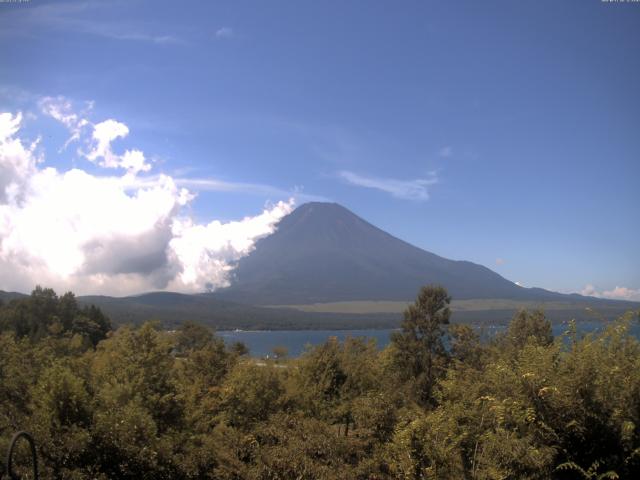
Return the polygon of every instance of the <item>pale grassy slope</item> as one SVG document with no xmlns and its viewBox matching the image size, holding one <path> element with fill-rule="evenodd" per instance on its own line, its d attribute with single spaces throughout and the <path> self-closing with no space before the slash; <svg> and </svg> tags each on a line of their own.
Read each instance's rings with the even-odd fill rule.
<svg viewBox="0 0 640 480">
<path fill-rule="evenodd" d="M 451 304 L 452 311 L 468 312 L 479 311 L 534 309 L 541 308 L 545 310 L 570 310 L 594 308 L 587 303 L 583 301 L 577 302 L 561 302 L 557 301 L 551 302 L 527 301 L 504 299 L 469 299 L 467 300 L 453 300 Z M 337 302 L 291 305 L 267 305 L 271 308 L 288 308 L 306 312 L 325 313 L 360 314 L 393 313 L 400 313 L 412 302 L 392 301 L 346 301 Z M 604 304 L 595 308 L 606 308 Z"/>
</svg>

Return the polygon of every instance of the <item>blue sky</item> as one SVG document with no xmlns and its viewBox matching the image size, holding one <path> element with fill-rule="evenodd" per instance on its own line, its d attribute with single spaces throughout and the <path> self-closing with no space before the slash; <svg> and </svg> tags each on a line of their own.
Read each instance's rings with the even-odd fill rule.
<svg viewBox="0 0 640 480">
<path fill-rule="evenodd" d="M 231 221 L 260 214 L 266 203 L 286 200 L 295 193 L 298 203 L 316 198 L 338 202 L 386 231 L 444 257 L 482 263 L 515 282 L 562 291 L 582 291 L 588 284 L 595 294 L 621 287 L 614 296 L 640 299 L 640 188 L 640 4 L 593 0 L 559 1 L 273 2 L 46 2 L 33 0 L 26 3 L 0 3 L 0 110 L 23 113 L 22 139 L 42 138 L 39 148 L 46 150 L 46 164 L 62 172 L 74 167 L 98 176 L 104 169 L 79 155 L 77 146 L 62 148 L 70 134 L 63 124 L 41 113 L 42 97 L 62 98 L 94 123 L 112 118 L 127 125 L 130 134 L 113 142 L 113 150 L 140 149 L 153 168 L 138 177 L 168 174 L 198 195 L 186 207 L 194 222 Z"/>
</svg>

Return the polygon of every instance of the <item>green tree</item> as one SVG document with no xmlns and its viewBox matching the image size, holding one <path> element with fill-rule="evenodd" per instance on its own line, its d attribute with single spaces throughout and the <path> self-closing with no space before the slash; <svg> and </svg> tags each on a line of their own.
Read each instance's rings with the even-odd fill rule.
<svg viewBox="0 0 640 480">
<path fill-rule="evenodd" d="M 244 356 L 249 354 L 249 349 L 243 342 L 239 341 L 234 341 L 230 348 L 231 352 L 238 356 Z"/>
<path fill-rule="evenodd" d="M 242 362 L 235 366 L 225 380 L 222 386 L 221 399 L 222 417 L 225 422 L 231 426 L 247 430 L 257 422 L 266 420 L 271 414 L 279 410 L 284 389 L 280 370 L 269 364 L 253 364 L 249 362 Z"/>
<path fill-rule="evenodd" d="M 429 413 L 419 413 L 409 422 L 397 429 L 387 450 L 387 458 L 393 478 L 423 480 L 429 479 L 438 480 L 454 480 L 465 478 L 465 469 L 460 447 L 465 435 L 458 426 L 453 415 L 449 415 L 440 409 Z"/>
<path fill-rule="evenodd" d="M 280 479 L 289 479 L 312 480 L 321 479 L 332 480 L 337 479 L 348 480 L 362 478 L 377 478 L 373 476 L 358 476 L 355 467 L 366 453 L 361 442 L 355 437 L 336 436 L 331 426 L 322 421 L 297 414 L 277 413 L 268 420 L 257 425 L 253 432 L 253 441 L 251 445 L 248 478 L 257 480 Z"/>
<path fill-rule="evenodd" d="M 30 407 L 33 413 L 30 421 L 32 434 L 37 438 L 40 455 L 47 460 L 47 468 L 44 473 L 49 473 L 55 478 L 64 478 L 73 471 L 92 463 L 89 452 L 91 445 L 92 405 L 85 381 L 73 371 L 71 367 L 58 362 L 43 371 L 38 381 L 31 391 L 32 403 Z"/>
<path fill-rule="evenodd" d="M 315 416 L 340 425 L 344 435 L 348 437 L 350 426 L 354 423 L 356 402 L 358 398 L 378 390 L 380 373 L 377 348 L 374 341 L 367 341 L 362 338 L 346 338 L 344 342 L 339 342 L 336 337 L 332 337 L 324 343 L 306 352 L 299 364 L 299 388 L 294 395 L 306 411 Z"/>
<path fill-rule="evenodd" d="M 180 355 L 185 355 L 193 351 L 202 349 L 213 341 L 213 334 L 209 328 L 194 322 L 186 321 L 181 326 L 176 335 L 175 344 L 176 353 Z"/>
<path fill-rule="evenodd" d="M 448 356 L 444 346 L 443 339 L 445 333 L 443 326 L 449 324 L 450 314 L 449 306 L 451 299 L 446 290 L 442 286 L 429 285 L 422 287 L 414 304 L 409 306 L 404 312 L 404 318 L 401 325 L 401 332 L 394 333 L 391 338 L 392 345 L 395 356 L 395 366 L 400 378 L 412 382 L 417 401 L 425 405 L 433 402 L 432 393 L 437 380 L 444 373 Z"/>
<path fill-rule="evenodd" d="M 183 352 L 177 359 L 174 365 L 174 382 L 179 389 L 181 397 L 185 404 L 185 414 L 186 426 L 193 431 L 202 434 L 208 434 L 216 423 L 215 415 L 218 413 L 221 393 L 221 385 L 228 373 L 236 364 L 238 357 L 233 353 L 227 350 L 223 340 L 209 333 L 207 343 L 201 343 L 201 335 L 196 336 L 197 348 L 192 349 L 176 348 Z M 197 330 L 189 328 L 190 333 Z"/>
<path fill-rule="evenodd" d="M 73 320 L 71 332 L 79 334 L 88 339 L 94 347 L 102 340 L 106 338 L 111 329 L 111 323 L 108 317 L 96 306 L 90 305 L 78 311 Z"/>
<path fill-rule="evenodd" d="M 506 341 L 518 349 L 522 348 L 526 343 L 531 342 L 538 345 L 547 346 L 551 344 L 554 340 L 551 323 L 546 319 L 543 310 L 536 310 L 532 312 L 523 309 L 518 311 L 510 322 L 506 335 Z"/>
<path fill-rule="evenodd" d="M 479 336 L 471 326 L 463 324 L 452 324 L 449 328 L 449 334 L 451 338 L 451 357 L 455 360 L 471 366 L 477 369 L 481 369 L 483 365 L 486 354 L 486 350 L 480 341 Z"/>
<path fill-rule="evenodd" d="M 51 336 L 60 338 L 65 336 L 69 337 L 78 334 L 87 339 L 88 345 L 95 347 L 99 341 L 103 340 L 111 329 L 111 323 L 108 317 L 98 308 L 92 305 L 80 308 L 73 293 L 68 292 L 59 298 L 52 289 L 37 286 L 29 297 L 14 299 L 7 305 L 0 309 L 0 331 L 11 331 L 18 337 L 26 337 L 35 341 Z"/>
<path fill-rule="evenodd" d="M 96 405 L 94 416 L 93 438 L 97 469 L 110 478 L 136 479 L 179 478 L 173 456 L 182 439 L 175 433 L 184 427 L 184 403 L 173 377 L 174 358 L 172 354 L 173 345 L 170 336 L 157 330 L 153 324 L 147 323 L 137 329 L 122 327 L 110 338 L 100 343 L 92 355 L 91 370 L 91 381 Z"/>
</svg>

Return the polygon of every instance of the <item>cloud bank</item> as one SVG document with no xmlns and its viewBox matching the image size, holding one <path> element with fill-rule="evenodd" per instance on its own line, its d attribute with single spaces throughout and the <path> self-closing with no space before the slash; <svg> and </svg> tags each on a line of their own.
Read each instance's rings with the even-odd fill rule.
<svg viewBox="0 0 640 480">
<path fill-rule="evenodd" d="M 0 113 L 0 289 L 27 292 L 37 283 L 82 294 L 94 293 L 123 295 L 161 289 L 186 292 L 210 290 L 228 285 L 233 263 L 253 249 L 256 240 L 273 232 L 279 220 L 293 209 L 293 199 L 267 206 L 259 215 L 225 223 L 216 220 L 200 225 L 184 214 L 185 208 L 196 197 L 191 191 L 179 185 L 172 177 L 161 174 L 146 178 L 137 175 L 152 169 L 141 150 L 114 151 L 111 143 L 129 133 L 127 125 L 111 119 L 95 124 L 72 112 L 69 105 L 51 100 L 41 103 L 42 112 L 66 125 L 71 135 L 67 143 L 86 137 L 87 152 L 79 151 L 87 159 L 102 167 L 123 171 L 120 176 L 98 176 L 77 168 L 62 171 L 46 166 L 37 141 L 29 143 L 19 137 L 22 114 Z"/>
<path fill-rule="evenodd" d="M 599 291 L 594 285 L 588 284 L 580 293 L 581 295 L 618 300 L 636 301 L 640 301 L 640 289 L 635 289 L 617 286 L 614 289 L 610 290 Z"/>
</svg>

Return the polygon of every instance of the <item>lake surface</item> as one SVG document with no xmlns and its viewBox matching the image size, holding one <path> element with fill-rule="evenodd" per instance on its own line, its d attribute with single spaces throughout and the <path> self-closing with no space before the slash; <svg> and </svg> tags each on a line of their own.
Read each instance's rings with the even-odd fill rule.
<svg viewBox="0 0 640 480">
<path fill-rule="evenodd" d="M 306 345 L 319 345 L 331 337 L 336 337 L 341 341 L 348 337 L 363 337 L 375 339 L 379 348 L 383 348 L 390 342 L 390 334 L 399 329 L 364 329 L 362 330 L 294 330 L 272 331 L 218 331 L 217 335 L 224 339 L 229 344 L 238 341 L 242 342 L 249 348 L 251 356 L 258 357 L 264 357 L 272 354 L 272 349 L 277 346 L 287 347 L 290 357 L 296 357 L 303 353 Z M 603 329 L 605 325 L 601 322 L 581 322 L 577 324 L 579 333 L 585 334 Z M 497 333 L 502 331 L 507 327 L 503 325 L 489 325 L 478 328 L 482 338 L 491 338 Z M 556 337 L 567 330 L 567 324 L 558 324 L 553 326 L 553 333 Z M 634 323 L 631 329 L 632 334 L 640 339 L 640 324 Z"/>
</svg>

